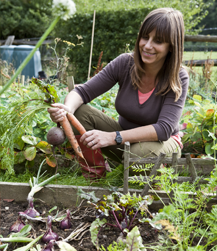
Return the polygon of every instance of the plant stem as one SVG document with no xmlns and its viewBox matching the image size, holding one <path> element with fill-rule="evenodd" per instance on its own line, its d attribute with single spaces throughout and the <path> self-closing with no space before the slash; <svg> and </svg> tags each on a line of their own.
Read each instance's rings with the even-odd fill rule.
<svg viewBox="0 0 217 251">
<path fill-rule="evenodd" d="M 205 245 L 204 248 L 206 248 L 207 247 L 215 241 L 217 240 L 217 237 L 215 238 Z"/>
<path fill-rule="evenodd" d="M 45 32 L 36 45 L 30 53 L 25 59 L 16 71 L 12 78 L 8 81 L 6 85 L 0 90 L 0 95 L 4 93 L 4 91 L 6 91 L 13 82 L 22 71 L 32 57 L 36 51 L 47 37 L 51 31 L 52 31 L 59 20 L 60 18 L 61 17 L 57 16 Z"/>
<path fill-rule="evenodd" d="M 37 186 L 41 186 L 40 187 L 44 186 L 54 179 L 60 176 L 60 174 L 58 173 L 56 174 L 42 182 Z"/>
<path fill-rule="evenodd" d="M 113 227 L 117 227 L 117 225 L 109 224 L 111 223 L 107 223 L 105 224 Z"/>
<path fill-rule="evenodd" d="M 36 243 L 42 238 L 43 234 L 37 237 L 37 238 L 32 240 L 29 244 L 23 247 L 18 248 L 13 251 L 27 251 Z"/>
<path fill-rule="evenodd" d="M 134 215 L 134 216 L 131 221 L 128 228 L 130 232 L 130 229 L 134 220 L 135 220 L 135 218 L 137 215 L 139 211 L 139 208 Z M 144 204 L 144 203 L 143 202 L 143 204 Z"/>
<path fill-rule="evenodd" d="M 208 226 L 205 231 L 205 232 L 201 237 L 198 243 L 196 244 L 199 245 L 200 245 L 200 243 L 202 240 L 205 234 L 208 230 L 210 226 Z"/>
<path fill-rule="evenodd" d="M 26 237 L 10 237 L 6 238 L 0 238 L 0 241 L 3 242 L 30 242 L 34 240 L 34 239 Z"/>
<path fill-rule="evenodd" d="M 1 246 L 0 244 L 0 249 L 4 249 L 4 250 L 2 251 L 7 250 L 8 244 L 2 244 Z M 6 248 L 7 249 L 5 249 L 5 248 Z"/>
<path fill-rule="evenodd" d="M 113 214 L 118 226 L 121 231 L 122 232 L 123 232 L 122 228 L 118 220 L 114 211 L 112 211 L 112 215 Z"/>
<path fill-rule="evenodd" d="M 33 187 L 29 193 L 27 198 L 28 202 L 32 197 L 33 199 L 34 194 L 44 187 L 46 185 L 52 180 L 60 176 L 60 174 L 58 173 L 49 178 L 39 184 L 34 184 Z M 39 188 L 41 189 L 36 189 Z"/>
</svg>

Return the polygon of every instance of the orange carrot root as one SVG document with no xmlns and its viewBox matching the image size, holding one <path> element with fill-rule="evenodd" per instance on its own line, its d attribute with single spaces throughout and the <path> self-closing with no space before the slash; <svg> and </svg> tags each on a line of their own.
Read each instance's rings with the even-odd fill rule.
<svg viewBox="0 0 217 251">
<path fill-rule="evenodd" d="M 69 121 L 72 125 L 73 126 L 77 129 L 80 134 L 83 135 L 86 131 L 85 129 L 78 120 L 72 113 L 67 113 L 67 117 Z"/>
<path fill-rule="evenodd" d="M 71 126 L 66 116 L 65 116 L 63 121 L 61 122 L 60 123 L 60 124 L 62 127 L 65 133 L 65 134 L 74 150 L 76 154 L 80 157 L 84 159 L 84 157 L 80 147 L 75 136 Z"/>
</svg>

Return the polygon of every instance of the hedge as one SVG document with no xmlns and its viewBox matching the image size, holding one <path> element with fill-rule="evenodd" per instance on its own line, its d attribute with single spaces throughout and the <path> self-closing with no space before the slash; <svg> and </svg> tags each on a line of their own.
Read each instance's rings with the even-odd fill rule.
<svg viewBox="0 0 217 251">
<path fill-rule="evenodd" d="M 103 51 L 102 61 L 107 63 L 124 51 L 133 50 L 139 28 L 141 23 L 145 17 L 152 9 L 162 7 L 171 7 L 182 11 L 184 17 L 186 33 L 189 34 L 199 32 L 192 30 L 207 14 L 207 9 L 212 2 L 204 3 L 203 0 L 192 1 L 186 0 L 179 1 L 175 0 L 156 1 L 136 0 L 83 0 L 85 1 L 75 0 L 77 11 L 75 16 L 66 22 L 59 22 L 56 27 L 55 32 L 50 34 L 53 38 L 59 37 L 70 42 L 77 43 L 77 35 L 83 36 L 83 46 L 77 46 L 69 53 L 72 69 L 69 73 L 74 76 L 76 84 L 86 81 L 88 73 L 88 68 L 90 51 L 93 14 L 93 10 L 96 10 L 96 16 L 95 31 L 91 75 L 93 74 L 101 51 Z M 42 35 L 53 19 L 52 14 L 52 0 L 9 0 L 1 0 L 0 9 L 1 14 L 0 19 L 1 26 L 0 33 L 0 38 L 4 39 L 9 35 L 14 35 L 18 38 L 40 37 Z"/>
<path fill-rule="evenodd" d="M 92 76 L 95 70 L 101 51 L 103 51 L 102 62 L 107 63 L 109 62 L 121 53 L 129 50 L 133 50 L 141 23 L 150 10 L 143 8 L 144 9 L 139 9 L 116 11 L 108 11 L 96 13 L 94 38 L 91 75 Z M 55 32 L 55 36 L 60 38 L 77 44 L 78 40 L 76 35 L 82 36 L 83 46 L 75 46 L 69 53 L 70 61 L 73 65 L 74 71 L 68 73 L 74 75 L 75 83 L 81 83 L 87 80 L 89 63 L 93 19 L 93 15 L 87 14 L 78 14 L 67 22 L 59 22 L 56 27 Z"/>
</svg>

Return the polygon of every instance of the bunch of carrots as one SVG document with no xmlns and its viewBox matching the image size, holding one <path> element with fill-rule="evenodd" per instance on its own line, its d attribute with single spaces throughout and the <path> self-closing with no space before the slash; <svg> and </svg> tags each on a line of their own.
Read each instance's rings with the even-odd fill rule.
<svg viewBox="0 0 217 251">
<path fill-rule="evenodd" d="M 60 124 L 62 127 L 69 142 L 77 155 L 83 159 L 85 159 L 83 155 L 82 151 L 75 136 L 71 126 L 70 123 L 76 128 L 81 135 L 83 135 L 86 131 L 85 129 L 77 119 L 72 113 L 67 113 L 67 116 L 64 117 L 64 119 Z"/>
</svg>

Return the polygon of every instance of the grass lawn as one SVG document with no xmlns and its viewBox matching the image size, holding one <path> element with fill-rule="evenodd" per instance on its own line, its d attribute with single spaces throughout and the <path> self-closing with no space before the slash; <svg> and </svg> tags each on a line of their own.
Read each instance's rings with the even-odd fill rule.
<svg viewBox="0 0 217 251">
<path fill-rule="evenodd" d="M 217 59 L 217 52 L 213 52 L 207 51 L 209 52 L 199 51 L 184 51 L 183 59 L 186 60 L 198 60 L 207 59 L 208 57 L 212 59 Z"/>
<path fill-rule="evenodd" d="M 194 60 L 198 60 L 207 59 L 208 57 L 212 59 L 217 59 L 217 52 L 213 52 L 195 51 L 196 52 L 190 51 L 185 51 L 183 57 L 183 61 L 188 60 L 190 60 L 189 61 L 193 59 Z M 212 71 L 211 80 L 215 82 L 217 78 L 217 66 L 213 66 L 215 67 L 212 67 Z M 193 70 L 199 74 L 202 74 L 202 67 L 200 66 L 195 67 L 194 65 Z"/>
</svg>

